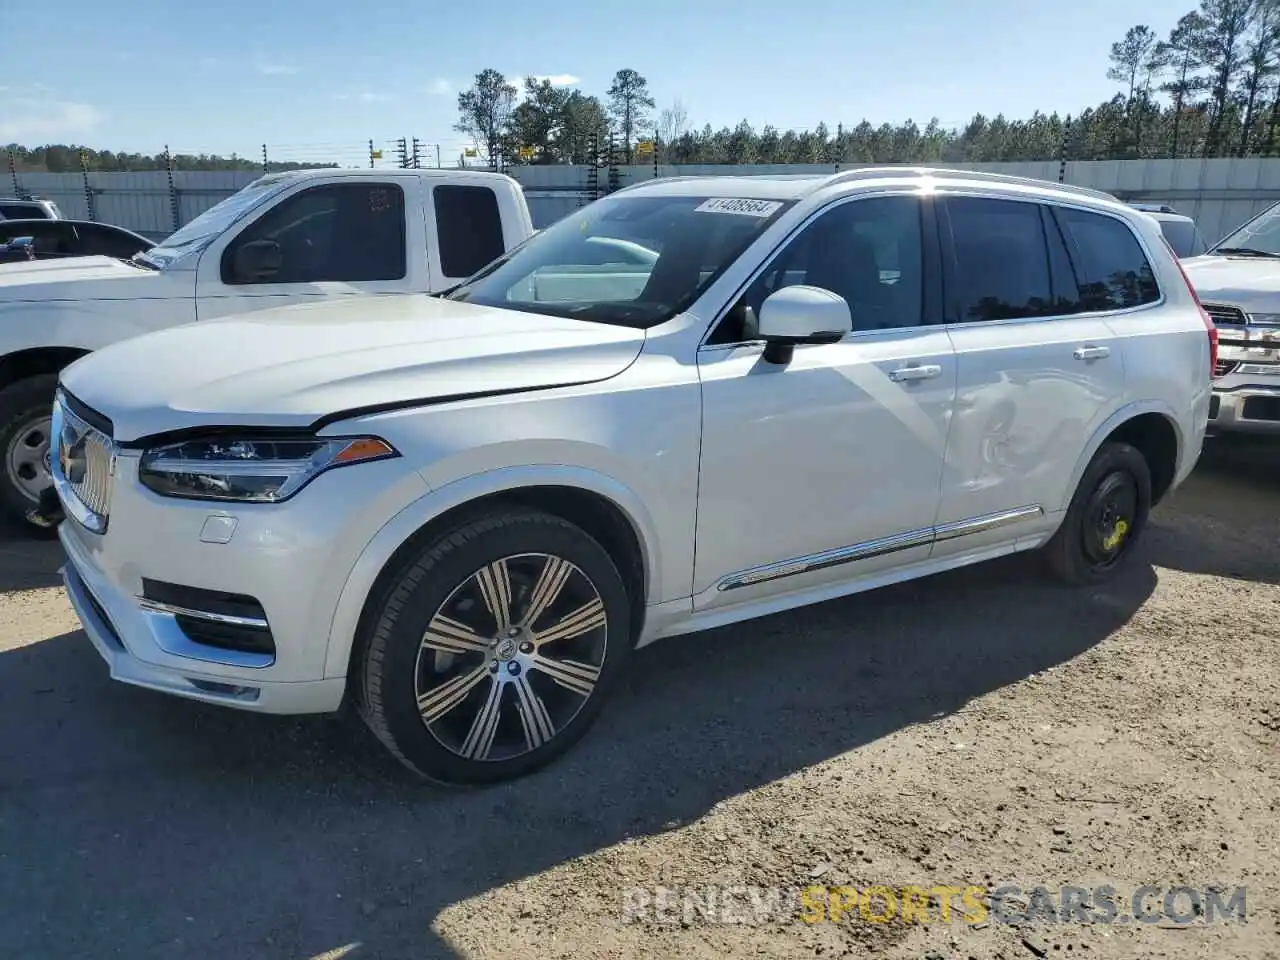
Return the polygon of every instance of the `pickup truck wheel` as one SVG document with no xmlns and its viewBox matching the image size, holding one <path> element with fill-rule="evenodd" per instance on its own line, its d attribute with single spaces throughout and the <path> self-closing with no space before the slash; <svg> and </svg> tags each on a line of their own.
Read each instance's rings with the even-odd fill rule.
<svg viewBox="0 0 1280 960">
<path fill-rule="evenodd" d="M 1102 445 L 1085 471 L 1061 526 L 1043 550 L 1052 572 L 1061 580 L 1072 585 L 1090 585 L 1106 581 L 1118 572 L 1130 556 L 1145 526 L 1151 506 L 1151 477 L 1147 461 L 1137 449 L 1125 443 L 1109 442 Z"/>
<path fill-rule="evenodd" d="M 22 379 L 0 391 L 0 507 L 6 518 L 33 531 L 40 529 L 26 520 L 26 512 L 38 504 L 42 492 L 52 486 L 49 459 L 51 444 L 51 421 L 53 400 L 58 380 L 56 373 Z"/>
<path fill-rule="evenodd" d="M 539 512 L 516 510 L 476 520 L 437 539 L 412 560 L 386 593 L 365 645 L 357 700 L 368 726 L 405 765 L 427 779 L 454 785 L 491 783 L 526 775 L 554 759 L 584 735 L 626 664 L 633 649 L 627 589 L 607 551 L 583 530 L 557 517 Z"/>
</svg>

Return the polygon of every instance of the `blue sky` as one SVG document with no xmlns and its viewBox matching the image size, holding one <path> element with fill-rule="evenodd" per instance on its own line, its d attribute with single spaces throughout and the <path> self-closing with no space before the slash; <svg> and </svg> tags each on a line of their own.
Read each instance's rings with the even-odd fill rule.
<svg viewBox="0 0 1280 960">
<path fill-rule="evenodd" d="M 1109 47 L 1131 24 L 1147 23 L 1163 36 L 1191 3 L 1153 0 L 907 0 L 875 5 L 855 0 L 654 0 L 613 5 L 591 0 L 354 3 L 344 0 L 221 0 L 217 3 L 118 4 L 92 0 L 0 3 L 0 34 L 8 37 L 0 80 L 0 142 L 75 142 L 120 150 L 256 154 L 265 140 L 275 159 L 359 159 L 366 141 L 416 136 L 456 157 L 464 140 L 454 129 L 457 94 L 481 68 L 552 77 L 602 96 L 617 68 L 632 67 L 646 76 L 660 108 L 680 97 L 692 125 L 773 124 L 781 128 L 914 119 L 922 125 L 935 115 L 946 125 L 962 125 L 975 111 L 1019 117 L 1035 110 L 1075 112 L 1116 92 L 1105 76 Z"/>
</svg>

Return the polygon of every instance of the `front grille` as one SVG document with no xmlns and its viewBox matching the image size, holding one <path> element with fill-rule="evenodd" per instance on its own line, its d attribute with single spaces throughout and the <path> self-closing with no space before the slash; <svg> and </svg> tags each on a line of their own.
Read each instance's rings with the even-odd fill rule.
<svg viewBox="0 0 1280 960">
<path fill-rule="evenodd" d="M 1216 325 L 1232 325 L 1243 326 L 1247 324 L 1247 319 L 1243 310 L 1231 305 L 1204 303 L 1202 306 Z"/>
<path fill-rule="evenodd" d="M 92 412 L 86 411 L 87 416 L 82 416 L 60 394 L 55 410 L 55 446 L 50 455 L 55 476 L 64 481 L 70 493 L 91 516 L 77 519 L 97 519 L 98 533 L 104 531 L 109 513 L 115 463 L 115 446 L 112 438 L 89 422 Z M 71 510 L 73 517 L 79 512 Z"/>
<path fill-rule="evenodd" d="M 1216 363 L 1214 369 L 1214 377 L 1222 377 L 1227 375 L 1234 371 L 1239 365 L 1241 361 L 1235 360 L 1227 360 L 1219 359 Z"/>
</svg>

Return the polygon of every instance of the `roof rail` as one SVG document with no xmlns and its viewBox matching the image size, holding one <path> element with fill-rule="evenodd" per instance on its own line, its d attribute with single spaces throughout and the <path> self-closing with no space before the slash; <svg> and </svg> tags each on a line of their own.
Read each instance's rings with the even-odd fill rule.
<svg viewBox="0 0 1280 960">
<path fill-rule="evenodd" d="M 883 166 L 856 168 L 833 174 L 827 185 L 863 179 L 883 177 L 887 175 L 946 176 L 995 183 L 1053 188 L 1068 193 L 1117 202 L 1114 195 L 1092 188 L 1028 177 L 982 171 L 939 167 L 905 166 Z"/>
</svg>

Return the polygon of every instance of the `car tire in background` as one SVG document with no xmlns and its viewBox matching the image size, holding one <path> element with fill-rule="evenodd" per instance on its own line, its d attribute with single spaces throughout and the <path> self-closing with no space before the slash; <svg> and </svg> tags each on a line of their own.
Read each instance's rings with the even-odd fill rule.
<svg viewBox="0 0 1280 960">
<path fill-rule="evenodd" d="M 1151 475 L 1146 459 L 1134 446 L 1120 442 L 1106 442 L 1100 447 L 1086 468 L 1060 528 L 1043 548 L 1043 554 L 1053 574 L 1066 584 L 1082 586 L 1102 583 L 1114 576 L 1125 566 L 1145 528 L 1151 505 Z"/>
<path fill-rule="evenodd" d="M 475 785 L 512 779 L 532 772 L 558 757 L 584 735 L 629 661 L 634 645 L 628 589 L 608 552 L 584 530 L 552 514 L 512 507 L 465 523 L 427 543 L 397 571 L 372 608 L 352 673 L 359 708 L 368 726 L 402 763 L 429 780 L 452 785 Z"/>
<path fill-rule="evenodd" d="M 17 381 L 0 390 L 0 514 L 9 526 L 37 536 L 56 536 L 56 530 L 39 527 L 26 519 L 26 512 L 39 505 L 39 491 L 51 486 L 47 457 L 50 449 L 53 402 L 58 380 L 57 373 L 37 375 Z"/>
</svg>

